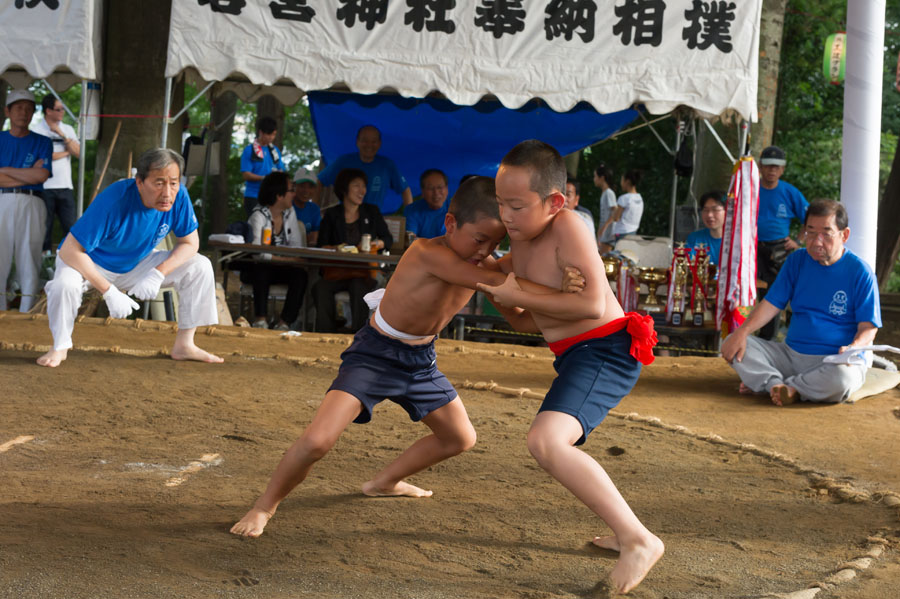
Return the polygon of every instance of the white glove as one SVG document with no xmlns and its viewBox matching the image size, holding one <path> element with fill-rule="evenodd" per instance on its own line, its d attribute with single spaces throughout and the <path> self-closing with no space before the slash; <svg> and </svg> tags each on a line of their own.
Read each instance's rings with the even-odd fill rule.
<svg viewBox="0 0 900 599">
<path fill-rule="evenodd" d="M 128 293 L 140 300 L 152 300 L 156 298 L 158 294 L 165 277 L 159 270 L 153 268 L 145 277 L 133 286 L 131 288 Z"/>
<path fill-rule="evenodd" d="M 119 318 L 123 319 L 128 317 L 132 311 L 138 309 L 139 305 L 135 301 L 119 290 L 115 286 L 111 284 L 108 290 L 103 294 L 103 298 L 107 305 L 110 315 L 114 318 Z"/>
</svg>

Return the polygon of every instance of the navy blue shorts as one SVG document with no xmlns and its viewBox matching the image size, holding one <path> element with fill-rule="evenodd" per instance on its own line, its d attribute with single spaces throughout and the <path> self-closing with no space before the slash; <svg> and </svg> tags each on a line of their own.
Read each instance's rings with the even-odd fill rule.
<svg viewBox="0 0 900 599">
<path fill-rule="evenodd" d="M 641 363 L 630 355 L 632 337 L 624 329 L 605 337 L 590 339 L 577 343 L 555 359 L 554 368 L 558 374 L 538 411 L 555 411 L 571 415 L 581 423 L 583 434 L 575 445 L 583 444 L 590 432 L 604 420 L 609 411 L 617 405 L 632 389 L 636 383 L 642 367 Z"/>
<path fill-rule="evenodd" d="M 342 363 L 337 376 L 329 390 L 338 390 L 351 394 L 361 402 L 363 409 L 353 422 L 364 423 L 371 421 L 373 407 L 388 398 L 405 409 L 413 421 L 418 421 L 437 409 L 442 407 L 457 397 L 457 393 L 445 375 L 437 369 L 434 342 L 418 345 L 410 345 L 382 334 L 368 323 L 356 333 L 352 345 L 341 354 Z"/>
</svg>

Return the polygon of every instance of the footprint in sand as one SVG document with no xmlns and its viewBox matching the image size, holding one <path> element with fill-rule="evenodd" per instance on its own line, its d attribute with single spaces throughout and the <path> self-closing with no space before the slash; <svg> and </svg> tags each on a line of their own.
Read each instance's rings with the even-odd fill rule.
<svg viewBox="0 0 900 599">
<path fill-rule="evenodd" d="M 230 580 L 222 580 L 223 584 L 232 584 L 239 587 L 252 587 L 258 585 L 260 581 L 256 578 L 247 570 L 243 570 L 238 573 L 236 577 Z"/>
</svg>

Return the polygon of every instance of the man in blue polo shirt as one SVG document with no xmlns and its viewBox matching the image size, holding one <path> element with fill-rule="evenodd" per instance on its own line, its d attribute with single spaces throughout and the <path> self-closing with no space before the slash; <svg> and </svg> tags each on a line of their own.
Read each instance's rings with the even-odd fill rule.
<svg viewBox="0 0 900 599">
<path fill-rule="evenodd" d="M 349 168 L 362 170 L 366 175 L 367 179 L 366 194 L 363 202 L 376 205 L 383 215 L 389 215 L 398 211 L 401 207 L 412 203 L 413 197 L 406 180 L 390 158 L 378 155 L 381 145 L 381 133 L 374 125 L 365 125 L 358 130 L 356 141 L 358 152 L 342 155 L 320 172 L 318 178 L 322 186 L 332 186 L 339 172 Z M 387 195 L 388 190 L 392 190 L 401 197 Z"/>
<path fill-rule="evenodd" d="M 244 201 L 244 207 L 248 218 L 256 205 L 260 184 L 266 175 L 274 171 L 284 171 L 285 167 L 281 158 L 281 152 L 274 144 L 277 133 L 277 123 L 273 117 L 264 116 L 258 119 L 256 125 L 256 140 L 243 149 L 240 166 L 241 174 L 245 182 Z"/>
<path fill-rule="evenodd" d="M 692 258 L 695 254 L 696 248 L 701 244 L 705 246 L 711 263 L 717 265 L 721 251 L 721 245 L 726 211 L 725 204 L 725 193 L 718 191 L 709 191 L 700 196 L 701 218 L 705 227 L 689 234 L 686 240 L 686 246 L 692 250 Z"/>
<path fill-rule="evenodd" d="M 871 357 L 867 352 L 854 352 L 854 348 L 871 345 L 881 324 L 880 303 L 877 282 L 870 267 L 844 246 L 850 234 L 846 210 L 840 203 L 829 200 L 816 200 L 808 207 L 804 229 L 807 250 L 795 252 L 789 256 L 765 299 L 759 302 L 742 325 L 722 343 L 721 353 L 742 378 L 741 391 L 745 393 L 768 393 L 773 403 L 780 406 L 798 400 L 831 403 L 844 401 L 863 384 Z M 775 317 L 789 302 L 792 307 L 793 315 L 785 343 L 778 343 L 750 335 Z M 857 353 L 847 364 L 823 362 L 826 355 Z"/>
<path fill-rule="evenodd" d="M 117 181 L 100 193 L 66 236 L 58 252 L 54 278 L 45 286 L 49 324 L 53 338 L 53 348 L 37 360 L 38 365 L 54 367 L 66 359 L 68 349 L 72 347 L 72 331 L 83 294 L 91 285 L 101 292 L 112 318 L 127 318 L 139 305 L 118 287 L 141 300 L 156 299 L 162 286 L 174 287 L 179 296 L 178 329 L 171 353 L 172 359 L 223 362 L 220 358 L 197 347 L 194 342 L 195 327 L 216 324 L 218 320 L 213 270 L 209 259 L 199 254 L 198 224 L 187 192 L 180 182 L 184 162 L 180 154 L 165 148 L 146 151 L 138 160 L 136 178 Z M 155 251 L 156 246 L 172 231 L 177 241 L 172 251 Z"/>
<path fill-rule="evenodd" d="M 449 204 L 448 197 L 448 181 L 445 173 L 437 169 L 427 169 L 420 177 L 420 184 L 422 191 L 422 197 L 411 204 L 404 209 L 405 225 L 406 231 L 411 232 L 420 238 L 434 238 L 445 234 L 445 217 L 448 211 Z"/>
<path fill-rule="evenodd" d="M 757 278 L 765 282 L 768 286 L 772 285 L 789 254 L 798 248 L 799 244 L 790 237 L 790 227 L 793 220 L 803 223 L 808 203 L 804 196 L 796 187 L 780 179 L 785 170 L 786 160 L 785 152 L 777 146 L 769 146 L 763 150 L 760 156 L 760 177 L 759 200 L 757 223 Z M 777 330 L 779 319 L 774 319 L 758 333 L 765 339 L 773 339 Z M 760 298 L 765 298 L 766 288 L 760 288 L 759 293 Z"/>
<path fill-rule="evenodd" d="M 22 293 L 20 312 L 29 312 L 40 290 L 41 249 L 46 219 L 46 209 L 42 197 L 43 183 L 52 173 L 52 141 L 45 136 L 29 131 L 29 125 L 36 108 L 34 96 L 29 90 L 19 89 L 10 91 L 6 99 L 5 113 L 10 121 L 10 130 L 0 132 L 0 310 L 7 310 L 7 283 L 14 258 L 17 275 Z"/>
</svg>

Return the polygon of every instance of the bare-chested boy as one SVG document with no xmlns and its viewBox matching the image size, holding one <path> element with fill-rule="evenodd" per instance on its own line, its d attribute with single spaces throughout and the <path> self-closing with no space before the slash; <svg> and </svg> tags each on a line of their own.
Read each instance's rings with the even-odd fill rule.
<svg viewBox="0 0 900 599">
<path fill-rule="evenodd" d="M 621 552 L 610 577 L 618 592 L 627 592 L 637 586 L 664 552 L 664 544 L 639 521 L 602 467 L 592 457 L 576 448 L 635 385 L 643 363 L 650 364 L 656 338 L 651 319 L 633 313 L 625 315 L 608 284 L 595 243 L 578 215 L 565 208 L 566 169 L 562 157 L 553 147 L 533 139 L 517 145 L 504 157 L 496 177 L 496 188 L 501 218 L 510 235 L 510 253 L 500 260 L 500 267 L 509 274 L 502 286 L 477 285 L 504 306 L 517 306 L 529 312 L 557 357 L 554 366 L 558 373 L 527 435 L 528 448 L 540 465 L 609 525 L 615 536 L 593 538 L 594 544 Z M 558 288 L 564 273 L 564 265 L 576 267 L 584 275 L 585 289 L 579 294 L 535 294 L 519 286 L 517 277 L 524 277 L 536 283 Z"/>
<path fill-rule="evenodd" d="M 473 447 L 477 435 L 455 390 L 435 365 L 434 338 L 471 298 L 477 283 L 501 284 L 505 279 L 503 272 L 480 267 L 507 233 L 499 219 L 493 179 L 478 176 L 462 184 L 450 204 L 445 221 L 447 234 L 437 238 L 417 240 L 404 254 L 388 284 L 383 297 L 370 321 L 356 334 L 352 345 L 342 354 L 341 368 L 311 423 L 281 459 L 264 492 L 247 514 L 230 529 L 233 534 L 258 537 L 282 500 L 306 478 L 315 462 L 327 453 L 350 422 L 368 423 L 375 405 L 388 398 L 404 407 L 414 421 L 423 421 L 433 433 L 417 441 L 361 488 L 366 495 L 428 497 L 433 493 L 404 482 L 404 478 Z M 513 325 L 524 330 L 537 330 L 528 314 L 518 310 L 509 317 Z M 556 293 L 556 289 L 547 289 L 521 281 L 533 293 Z M 580 289 L 576 274 L 572 276 L 576 283 L 566 289 Z"/>
</svg>

